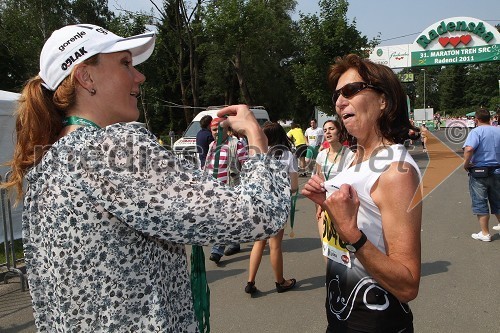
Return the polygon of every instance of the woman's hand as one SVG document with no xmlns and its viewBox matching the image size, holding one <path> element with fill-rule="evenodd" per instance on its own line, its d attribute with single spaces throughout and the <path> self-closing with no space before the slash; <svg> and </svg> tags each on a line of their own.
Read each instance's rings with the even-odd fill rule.
<svg viewBox="0 0 500 333">
<path fill-rule="evenodd" d="M 235 131 L 240 134 L 247 136 L 249 131 L 260 129 L 260 127 L 254 115 L 250 110 L 248 106 L 243 104 L 239 105 L 233 105 L 223 108 L 217 112 L 217 117 L 227 117 L 227 120 L 222 123 L 222 126 L 226 128 L 231 127 Z"/>
<path fill-rule="evenodd" d="M 301 193 L 308 198 L 318 205 L 322 205 L 325 200 L 326 196 L 326 191 L 323 184 L 323 179 L 317 175 L 313 175 L 304 186 Z"/>
<path fill-rule="evenodd" d="M 319 220 L 321 219 L 321 221 L 323 217 L 322 214 L 322 209 L 320 205 L 316 205 L 316 219 Z"/>
<path fill-rule="evenodd" d="M 249 148 L 249 155 L 261 153 L 267 153 L 268 149 L 268 143 L 267 138 L 256 120 L 254 115 L 250 110 L 247 105 L 232 105 L 222 109 L 217 112 L 217 117 L 227 117 L 227 119 L 221 123 L 221 126 L 225 128 L 230 127 L 239 134 L 247 137 Z"/>
<path fill-rule="evenodd" d="M 332 195 L 327 198 L 323 204 L 323 206 L 327 211 L 332 220 L 341 239 L 345 242 L 353 243 L 357 241 L 361 235 L 357 225 L 357 218 L 360 202 L 356 190 L 351 186 L 347 184 L 343 184 L 338 191 L 333 192 Z"/>
</svg>

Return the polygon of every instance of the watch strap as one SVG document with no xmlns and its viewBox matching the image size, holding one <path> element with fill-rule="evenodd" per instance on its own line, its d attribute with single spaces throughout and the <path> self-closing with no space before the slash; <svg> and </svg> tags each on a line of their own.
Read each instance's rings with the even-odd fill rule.
<svg viewBox="0 0 500 333">
<path fill-rule="evenodd" d="M 352 252 L 356 252 L 357 251 L 366 243 L 367 239 L 367 238 L 365 234 L 362 230 L 360 230 L 361 234 L 361 236 L 359 240 L 354 243 L 349 244 L 354 248 L 355 251 Z"/>
</svg>

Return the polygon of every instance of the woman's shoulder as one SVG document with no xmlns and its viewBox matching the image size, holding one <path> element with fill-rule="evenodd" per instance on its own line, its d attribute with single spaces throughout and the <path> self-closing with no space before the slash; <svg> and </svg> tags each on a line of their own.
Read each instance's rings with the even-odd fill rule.
<svg viewBox="0 0 500 333">
<path fill-rule="evenodd" d="M 316 162 L 319 164 L 325 163 L 324 162 L 326 158 L 328 153 L 328 149 L 322 149 L 318 154 L 316 158 Z"/>
</svg>

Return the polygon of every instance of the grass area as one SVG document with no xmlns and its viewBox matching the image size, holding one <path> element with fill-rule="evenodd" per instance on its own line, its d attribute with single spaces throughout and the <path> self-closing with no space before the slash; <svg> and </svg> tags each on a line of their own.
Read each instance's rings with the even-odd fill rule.
<svg viewBox="0 0 500 333">
<path fill-rule="evenodd" d="M 14 249 L 16 257 L 16 259 L 20 259 L 20 258 L 24 257 L 22 241 L 21 239 L 18 239 L 14 241 Z M 0 244 L 0 265 L 6 263 L 6 257 L 4 249 L 4 242 L 3 242 L 1 243 Z"/>
</svg>

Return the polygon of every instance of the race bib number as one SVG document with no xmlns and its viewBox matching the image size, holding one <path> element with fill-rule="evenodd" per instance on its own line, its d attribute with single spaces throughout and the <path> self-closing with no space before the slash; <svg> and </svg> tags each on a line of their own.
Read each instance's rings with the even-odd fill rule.
<svg viewBox="0 0 500 333">
<path fill-rule="evenodd" d="M 336 262 L 344 265 L 351 268 L 351 264 L 350 255 L 349 251 L 345 247 L 346 243 L 342 241 L 337 233 L 331 220 L 326 211 L 323 211 L 323 226 L 322 251 L 324 256 Z"/>
</svg>

